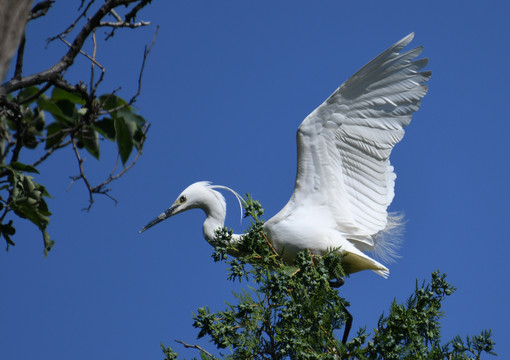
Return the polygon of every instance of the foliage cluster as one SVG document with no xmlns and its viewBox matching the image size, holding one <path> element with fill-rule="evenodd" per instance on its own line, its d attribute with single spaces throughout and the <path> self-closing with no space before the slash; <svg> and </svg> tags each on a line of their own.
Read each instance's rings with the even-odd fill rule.
<svg viewBox="0 0 510 360">
<path fill-rule="evenodd" d="M 493 354 L 494 344 L 490 331 L 483 331 L 480 335 L 467 338 L 465 342 L 458 336 L 443 344 L 441 340 L 440 321 L 444 315 L 441 310 L 442 302 L 456 290 L 446 280 L 446 275 L 437 271 L 433 273 L 430 283 L 417 284 L 414 292 L 404 304 L 392 303 L 388 315 L 382 315 L 372 335 L 361 328 L 355 337 L 345 343 L 338 339 L 339 332 L 345 325 L 348 303 L 331 284 L 331 279 L 339 279 L 344 275 L 341 264 L 341 257 L 333 252 L 321 257 L 312 255 L 307 251 L 300 252 L 293 267 L 285 265 L 264 236 L 261 217 L 263 213 L 260 203 L 247 196 L 245 206 L 247 216 L 251 216 L 252 222 L 242 240 L 237 243 L 231 242 L 232 231 L 224 228 L 216 234 L 218 240 L 213 257 L 214 261 L 225 261 L 228 265 L 228 281 L 245 281 L 249 285 L 240 293 L 236 294 L 237 304 L 228 304 L 225 310 L 213 312 L 206 306 L 199 308 L 193 319 L 193 326 L 198 329 L 198 338 L 208 337 L 225 359 L 480 359 L 483 353 Z M 185 346 L 197 349 L 202 359 L 216 359 L 217 355 L 199 346 L 177 341 Z M 166 359 L 177 359 L 177 352 L 161 344 Z"/>
<path fill-rule="evenodd" d="M 18 47 L 14 70 L 10 79 L 0 85 L 0 236 L 5 239 L 8 248 L 15 244 L 13 237 L 16 230 L 14 222 L 18 218 L 27 219 L 40 229 L 44 242 L 45 256 L 54 244 L 47 231 L 51 213 L 45 199 L 50 197 L 49 192 L 37 179 L 41 164 L 61 149 L 68 149 L 74 153 L 77 175 L 71 176 L 71 183 L 80 180 L 85 184 L 89 195 L 89 210 L 94 200 L 94 194 L 103 194 L 115 200 L 109 193 L 108 184 L 125 174 L 136 161 L 142 150 L 148 128 L 146 120 L 136 112 L 132 106 L 140 92 L 142 73 L 150 47 L 145 47 L 141 69 L 138 79 L 138 91 L 128 102 L 116 95 L 118 90 L 102 93 L 98 92 L 105 76 L 105 67 L 101 65 L 97 49 L 99 41 L 96 37 L 97 29 L 109 29 L 104 41 L 111 39 L 118 28 L 137 28 L 151 23 L 135 20 L 138 12 L 149 4 L 150 0 L 112 0 L 100 2 L 93 0 L 77 2 L 78 11 L 75 20 L 68 23 L 61 33 L 48 38 L 47 43 L 58 40 L 62 43 L 62 57 L 52 66 L 35 74 L 24 74 L 25 47 L 28 42 L 24 34 Z M 114 142 L 118 149 L 117 163 L 104 181 L 96 185 L 92 184 L 87 177 L 84 164 L 86 153 L 99 160 L 102 139 Z M 85 56 L 90 63 L 89 83 L 81 80 L 74 84 L 66 79 L 66 70 L 73 66 L 77 56 Z M 42 0 L 36 3 L 28 15 L 28 23 L 45 17 L 51 10 L 56 1 Z M 83 50 L 86 45 L 92 48 L 90 55 Z M 138 154 L 130 161 L 130 156 L 135 148 Z M 119 159 L 123 166 L 122 170 L 116 170 Z"/>
</svg>

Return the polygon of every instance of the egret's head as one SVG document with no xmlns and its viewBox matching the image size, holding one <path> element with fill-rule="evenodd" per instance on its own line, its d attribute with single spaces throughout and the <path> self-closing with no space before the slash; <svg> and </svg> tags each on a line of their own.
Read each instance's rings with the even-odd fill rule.
<svg viewBox="0 0 510 360">
<path fill-rule="evenodd" d="M 213 189 L 216 188 L 226 189 L 234 193 L 240 204 L 242 200 L 240 196 L 234 191 L 226 187 L 215 185 L 211 185 L 211 183 L 206 181 L 201 181 L 188 186 L 177 198 L 173 204 L 166 210 L 140 230 L 140 233 L 168 218 L 172 216 L 187 210 L 197 208 L 203 209 L 208 216 L 213 212 L 219 212 L 219 216 L 225 217 L 226 209 L 225 198 L 219 193 Z"/>
</svg>

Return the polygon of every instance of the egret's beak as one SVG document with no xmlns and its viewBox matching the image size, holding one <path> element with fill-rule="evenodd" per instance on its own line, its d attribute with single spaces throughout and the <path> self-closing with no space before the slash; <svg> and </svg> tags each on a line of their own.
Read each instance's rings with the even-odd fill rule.
<svg viewBox="0 0 510 360">
<path fill-rule="evenodd" d="M 174 215 L 175 210 L 178 206 L 178 204 L 174 204 L 168 209 L 164 212 L 162 213 L 156 218 L 151 221 L 138 232 L 141 233 L 162 221 Z"/>
</svg>

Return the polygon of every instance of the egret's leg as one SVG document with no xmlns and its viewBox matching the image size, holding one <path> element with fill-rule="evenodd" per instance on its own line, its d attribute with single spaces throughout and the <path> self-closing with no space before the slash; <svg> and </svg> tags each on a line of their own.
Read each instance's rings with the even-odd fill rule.
<svg viewBox="0 0 510 360">
<path fill-rule="evenodd" d="M 342 304 L 342 307 L 344 311 L 346 316 L 344 333 L 343 335 L 342 342 L 344 345 L 347 341 L 350 332 L 351 326 L 352 328 L 353 317 L 349 312 L 346 307 Z M 344 285 L 345 283 L 345 279 L 341 277 L 335 280 L 330 280 L 330 286 L 333 288 L 338 288 Z"/>
</svg>

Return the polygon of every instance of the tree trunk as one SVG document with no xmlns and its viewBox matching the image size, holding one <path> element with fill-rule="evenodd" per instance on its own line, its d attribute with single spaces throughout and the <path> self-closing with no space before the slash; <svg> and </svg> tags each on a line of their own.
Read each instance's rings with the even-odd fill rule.
<svg viewBox="0 0 510 360">
<path fill-rule="evenodd" d="M 0 0 L 0 82 L 2 82 L 9 67 L 9 63 L 18 46 L 24 32 L 25 27 L 32 1 L 33 0 Z"/>
</svg>

